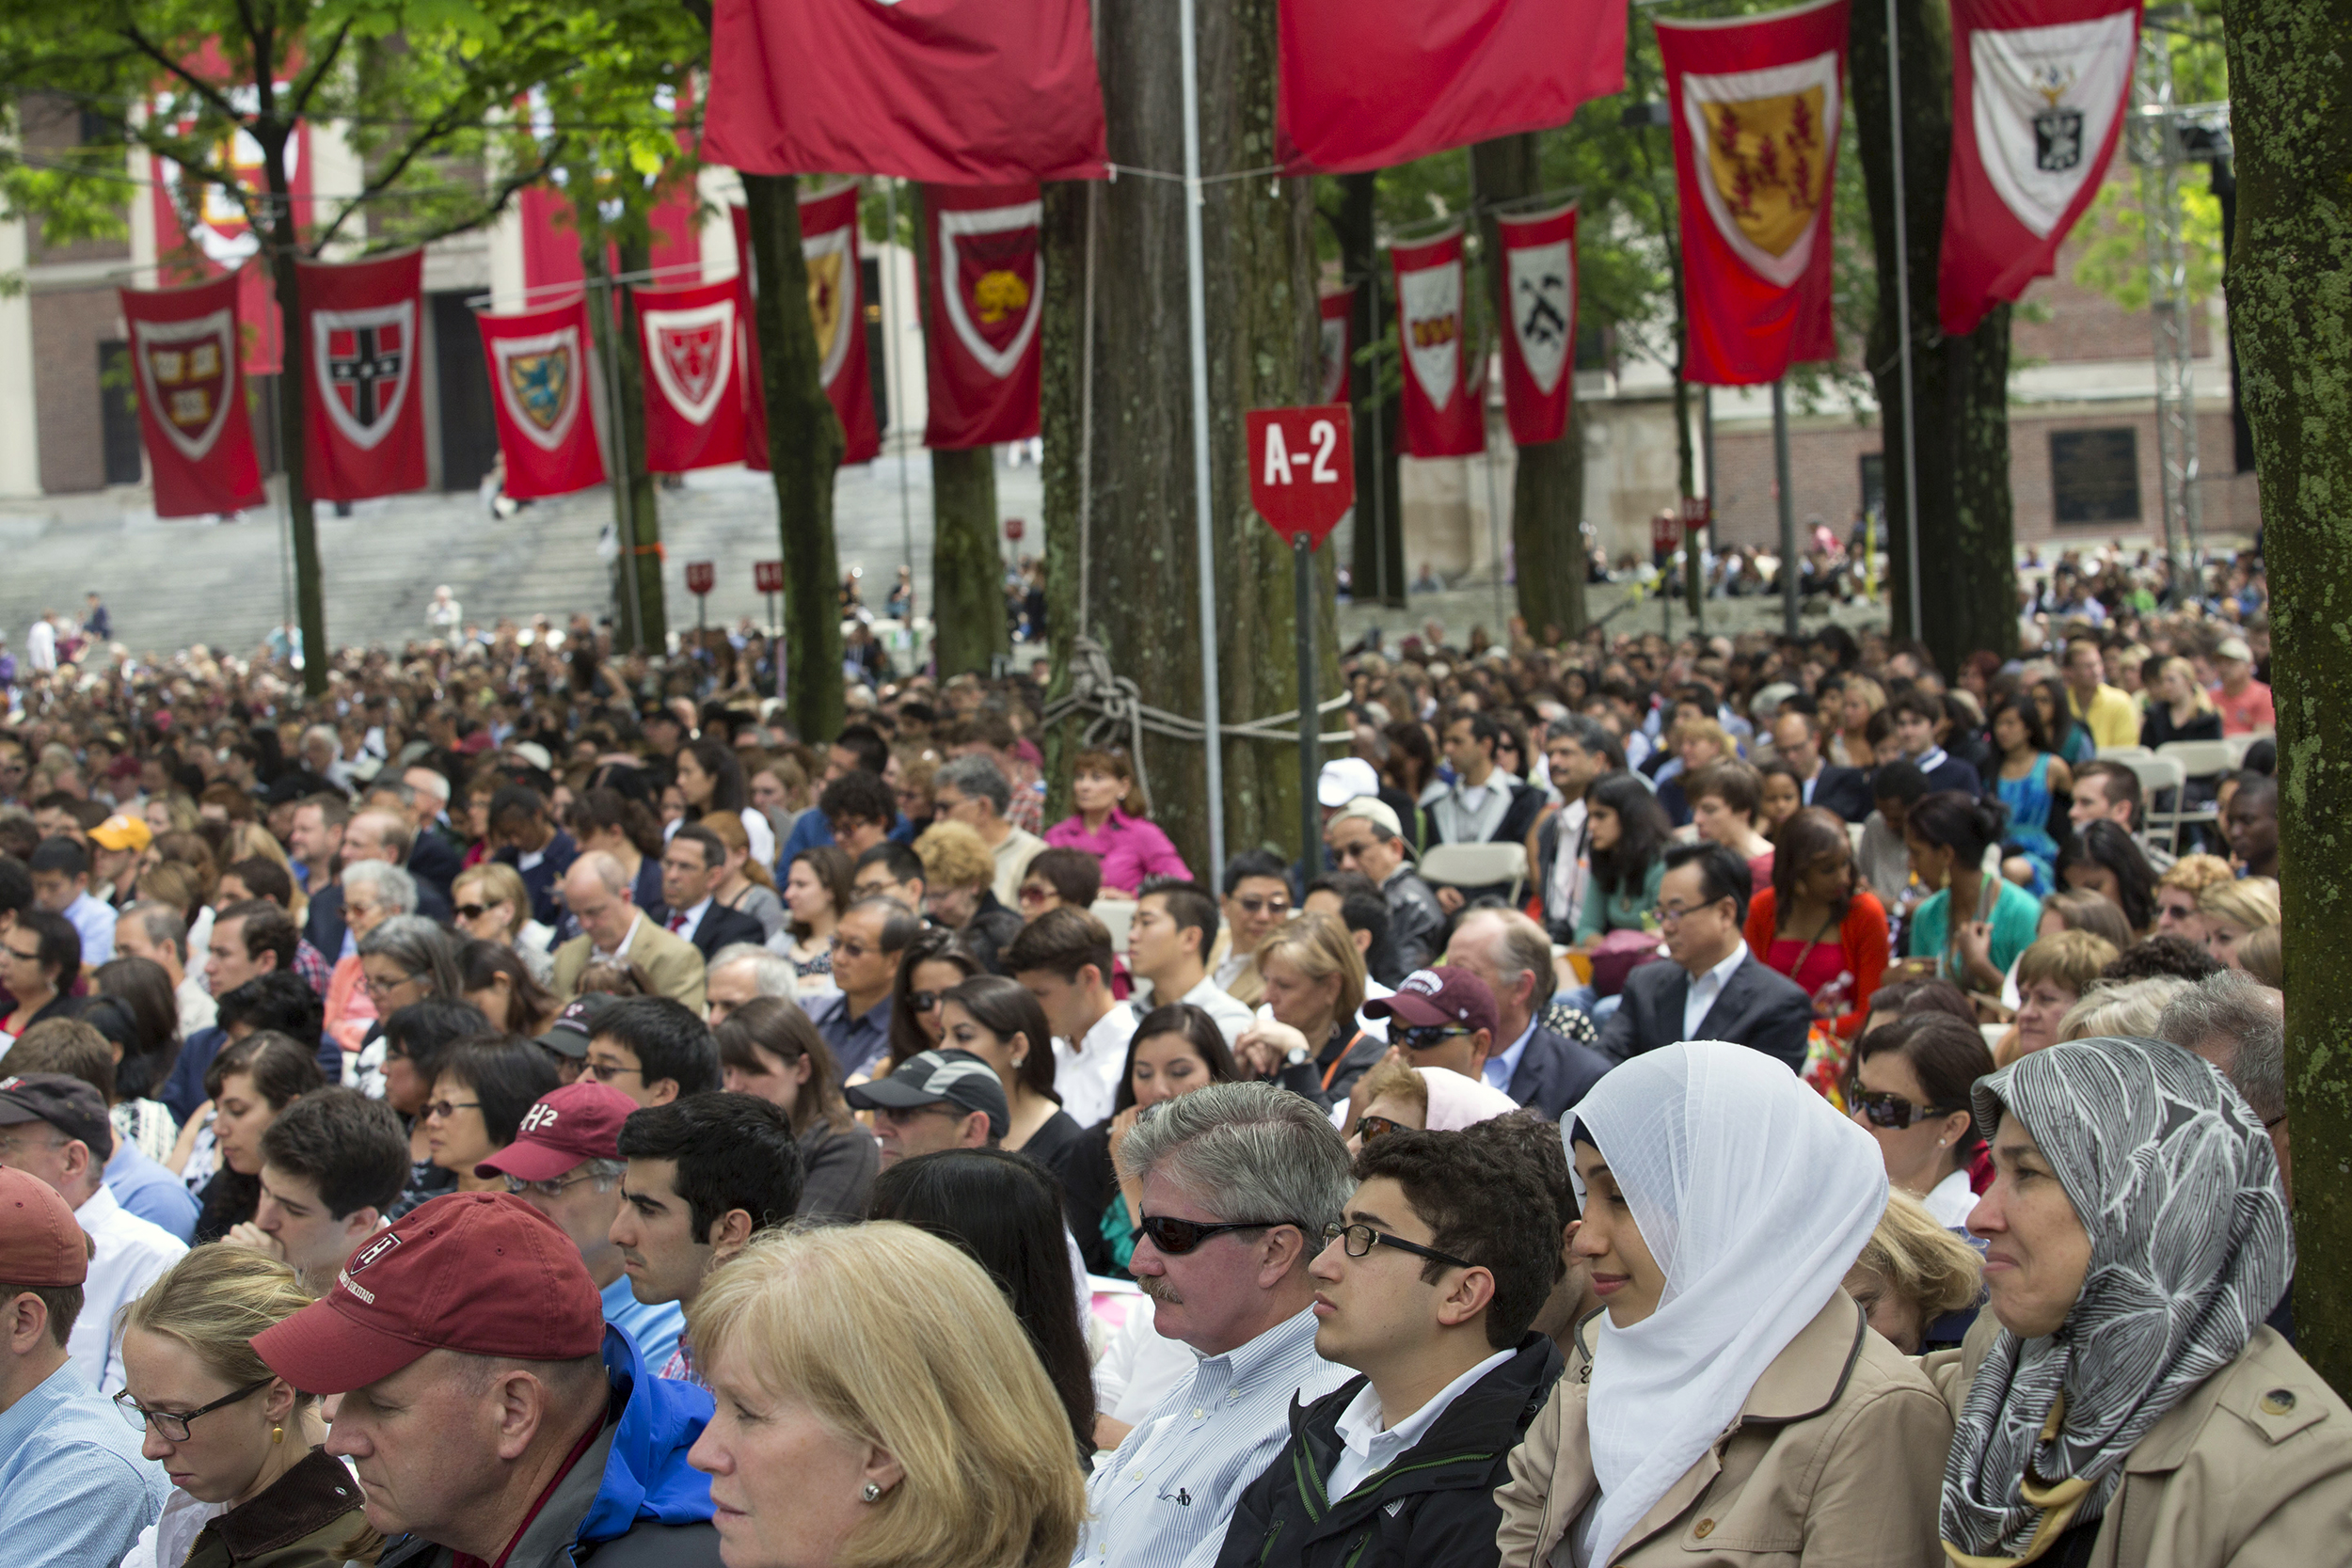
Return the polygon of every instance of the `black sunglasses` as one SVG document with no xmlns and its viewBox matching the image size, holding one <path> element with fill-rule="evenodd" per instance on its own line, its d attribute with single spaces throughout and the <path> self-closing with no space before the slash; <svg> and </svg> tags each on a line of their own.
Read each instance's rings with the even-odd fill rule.
<svg viewBox="0 0 2352 1568">
<path fill-rule="evenodd" d="M 458 918 L 469 920 L 477 919 L 486 911 L 486 906 L 475 903 L 465 903 L 454 906 L 453 912 Z"/>
<path fill-rule="evenodd" d="M 1890 1130 L 1901 1130 L 1924 1121 L 1950 1115 L 1966 1107 L 1917 1106 L 1902 1096 L 1888 1092 L 1851 1089 L 1847 1097 L 1851 1109 L 1873 1126 Z"/>
<path fill-rule="evenodd" d="M 927 990 L 919 990 L 907 992 L 910 1009 L 919 1014 L 930 1011 L 939 1004 L 942 993 Z"/>
<path fill-rule="evenodd" d="M 1425 1051 L 1438 1048 L 1447 1039 L 1467 1036 L 1474 1032 L 1459 1025 L 1428 1025 L 1391 1030 L 1391 1040 L 1412 1051 Z"/>
<path fill-rule="evenodd" d="M 1252 1222 L 1205 1223 L 1156 1215 L 1143 1215 L 1137 1227 L 1163 1255 L 1181 1256 L 1193 1252 L 1205 1241 L 1220 1233 L 1291 1226 L 1305 1231 L 1309 1228 L 1301 1222 L 1287 1220 Z"/>
<path fill-rule="evenodd" d="M 1406 1125 L 1391 1118 L 1367 1113 L 1359 1118 L 1357 1129 L 1361 1140 L 1367 1144 L 1374 1139 L 1391 1132 L 1406 1129 Z"/>
</svg>

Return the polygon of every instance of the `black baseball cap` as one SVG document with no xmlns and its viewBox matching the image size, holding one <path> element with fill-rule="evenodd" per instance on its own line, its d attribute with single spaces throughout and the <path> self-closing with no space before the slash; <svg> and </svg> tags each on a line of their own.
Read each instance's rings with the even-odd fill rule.
<svg viewBox="0 0 2352 1568">
<path fill-rule="evenodd" d="M 31 1073 L 0 1078 L 0 1126 L 44 1121 L 70 1138 L 82 1141 L 101 1163 L 111 1157 L 116 1143 L 104 1101 L 94 1086 L 78 1078 L 57 1073 Z"/>
<path fill-rule="evenodd" d="M 985 1112 L 989 1117 L 992 1135 L 1001 1138 L 1009 1131 L 1009 1105 L 995 1069 L 976 1054 L 958 1049 L 926 1051 L 913 1056 L 887 1078 L 848 1087 L 844 1092 L 849 1104 L 859 1109 L 909 1109 L 946 1102 L 967 1112 Z"/>
<path fill-rule="evenodd" d="M 546 1032 L 535 1037 L 535 1043 L 558 1054 L 573 1060 L 585 1060 L 596 1021 L 621 999 L 606 993 L 591 992 L 582 994 L 564 1006 Z"/>
</svg>

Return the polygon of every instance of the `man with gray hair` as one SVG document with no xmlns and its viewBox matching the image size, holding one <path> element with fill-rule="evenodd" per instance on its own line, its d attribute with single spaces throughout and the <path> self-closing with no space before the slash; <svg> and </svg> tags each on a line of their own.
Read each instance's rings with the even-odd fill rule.
<svg viewBox="0 0 2352 1568">
<path fill-rule="evenodd" d="M 1513 910 L 1482 907 L 1464 911 L 1443 956 L 1443 964 L 1467 970 L 1486 983 L 1496 1002 L 1498 1024 L 1493 1050 L 1483 1064 L 1484 1082 L 1555 1121 L 1615 1064 L 1592 1045 L 1567 1037 L 1543 1025 L 1543 1018 L 1557 987 L 1549 937 L 1529 916 Z"/>
<path fill-rule="evenodd" d="M 2224 970 L 2174 994 L 2155 1025 L 2157 1036 L 2207 1060 L 2223 1072 L 2268 1131 L 2275 1148 L 2282 1186 L 2292 1205 L 2292 1186 L 2284 1075 L 2282 994 L 2240 971 Z"/>
<path fill-rule="evenodd" d="M 185 922 L 178 911 L 160 902 L 139 901 L 122 911 L 117 922 L 116 949 L 118 956 L 148 958 L 162 968 L 171 984 L 183 1039 L 214 1026 L 216 1020 L 216 1005 L 198 975 L 189 973 L 186 966 L 189 934 Z"/>
<path fill-rule="evenodd" d="M 986 755 L 975 753 L 957 757 L 942 766 L 933 777 L 932 797 L 937 820 L 961 822 L 975 829 L 993 854 L 995 865 L 993 890 L 998 900 L 1010 910 L 1019 908 L 1019 886 L 1030 862 L 1046 847 L 1042 839 L 1013 825 L 1006 816 L 1012 791 L 1005 773 Z"/>
<path fill-rule="evenodd" d="M 706 1021 L 714 1030 L 734 1009 L 759 997 L 797 1000 L 797 974 L 789 961 L 765 946 L 750 942 L 736 942 L 721 948 L 710 957 L 706 976 Z M 776 940 L 788 940 L 784 932 Z"/>
<path fill-rule="evenodd" d="M 1189 1346 L 1200 1359 L 1095 1470 L 1089 1483 L 1089 1519 L 1072 1568 L 1202 1568 L 1216 1560 L 1241 1492 L 1276 1458 L 1290 1434 L 1290 1406 L 1328 1394 L 1351 1374 L 1315 1354 L 1315 1288 L 1306 1270 L 1354 1190 L 1347 1149 L 1325 1115 L 1304 1098 L 1263 1083 L 1232 1083 L 1204 1088 L 1156 1106 L 1127 1136 L 1118 1155 L 1120 1177 L 1139 1184 L 1141 1220 L 1130 1269 L 1154 1306 L 1156 1330 Z"/>
</svg>

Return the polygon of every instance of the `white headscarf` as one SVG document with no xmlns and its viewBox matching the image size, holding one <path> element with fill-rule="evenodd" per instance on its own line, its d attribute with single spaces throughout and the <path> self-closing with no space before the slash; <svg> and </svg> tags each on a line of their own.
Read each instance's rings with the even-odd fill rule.
<svg viewBox="0 0 2352 1568">
<path fill-rule="evenodd" d="M 1455 1131 L 1519 1110 L 1519 1105 L 1507 1095 L 1480 1081 L 1445 1069 L 1420 1068 L 1415 1069 L 1423 1081 L 1426 1095 L 1425 1126 L 1428 1131 Z"/>
<path fill-rule="evenodd" d="M 1585 1420 L 1600 1497 L 1588 1539 L 1593 1562 L 1606 1561 L 1661 1498 L 1734 1420 L 1763 1371 L 1834 1297 L 1884 1211 L 1889 1184 L 1877 1142 L 1775 1060 L 1747 1046 L 1696 1040 L 1647 1052 L 1610 1072 L 1563 1119 L 1564 1135 L 1581 1136 L 1601 1152 L 1666 1283 L 1657 1311 L 1627 1330 L 1602 1317 L 1594 1358 Z"/>
</svg>

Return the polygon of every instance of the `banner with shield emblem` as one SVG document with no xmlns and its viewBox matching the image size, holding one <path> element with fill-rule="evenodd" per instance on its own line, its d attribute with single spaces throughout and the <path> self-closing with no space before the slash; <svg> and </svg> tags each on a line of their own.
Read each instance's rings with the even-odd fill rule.
<svg viewBox="0 0 2352 1568">
<path fill-rule="evenodd" d="M 1327 404 L 1345 400 L 1353 352 L 1352 328 L 1357 289 L 1354 285 L 1319 296 L 1319 333 L 1320 403 Z"/>
<path fill-rule="evenodd" d="M 1954 126 L 1939 270 L 1939 316 L 1946 334 L 1970 333 L 1995 303 L 2017 300 L 2033 278 L 2053 274 L 2058 248 L 2096 197 L 2119 142 L 2136 57 L 2140 9 L 2137 0 L 1953 0 Z"/>
<path fill-rule="evenodd" d="M 649 472 L 671 473 L 742 461 L 744 442 L 743 393 L 739 370 L 739 285 L 731 279 L 678 289 L 635 289 L 643 356 L 646 462 Z"/>
<path fill-rule="evenodd" d="M 1723 386 L 1771 383 L 1794 363 L 1833 359 L 1831 208 L 1842 103 L 1849 0 L 1820 0 L 1815 4 L 1760 16 L 1709 21 L 1657 21 L 1676 158 L 1688 323 L 1684 374 L 1694 383 Z"/>
<path fill-rule="evenodd" d="M 1417 459 L 1471 455 L 1486 451 L 1484 359 L 1468 353 L 1465 343 L 1465 285 L 1463 232 L 1458 226 L 1436 239 L 1420 245 L 1391 246 L 1404 370 L 1401 402 L 1402 451 Z"/>
<path fill-rule="evenodd" d="M 576 298 L 564 305 L 510 316 L 481 316 L 477 320 L 488 364 L 497 433 L 505 466 L 504 493 L 517 500 L 565 494 L 603 483 L 606 473 L 590 408 L 588 376 L 588 321 L 584 299 Z"/>
<path fill-rule="evenodd" d="M 149 457 L 157 515 L 167 518 L 231 513 L 263 500 L 240 366 L 238 299 L 242 274 L 233 272 L 192 287 L 154 291 L 123 288 L 118 291 L 128 330 L 142 437 Z"/>
<path fill-rule="evenodd" d="M 881 441 L 869 376 L 858 227 L 860 187 L 853 184 L 800 200 L 803 245 L 808 276 L 810 313 L 816 335 L 821 382 L 842 423 L 846 438 L 843 464 L 868 463 L 881 452 Z"/>
<path fill-rule="evenodd" d="M 306 487 L 317 500 L 348 501 L 421 489 L 428 483 L 420 364 L 422 249 L 414 249 L 385 258 L 345 264 L 296 261 L 303 325 L 299 335 L 309 364 Z"/>
<path fill-rule="evenodd" d="M 1573 392 L 1573 367 L 1577 293 L 1577 209 L 1571 204 L 1548 211 L 1498 218 L 1507 329 L 1502 334 L 1503 394 L 1514 443 L 1522 447 L 1560 440 L 1565 433 Z"/>
<path fill-rule="evenodd" d="M 924 186 L 925 243 L 930 257 L 925 340 L 928 348 L 930 409 L 925 445 L 936 449 L 961 449 L 1025 439 L 1039 435 L 1041 344 L 1042 265 L 1039 244 L 1042 207 L 1038 185 L 988 187 Z"/>
</svg>

